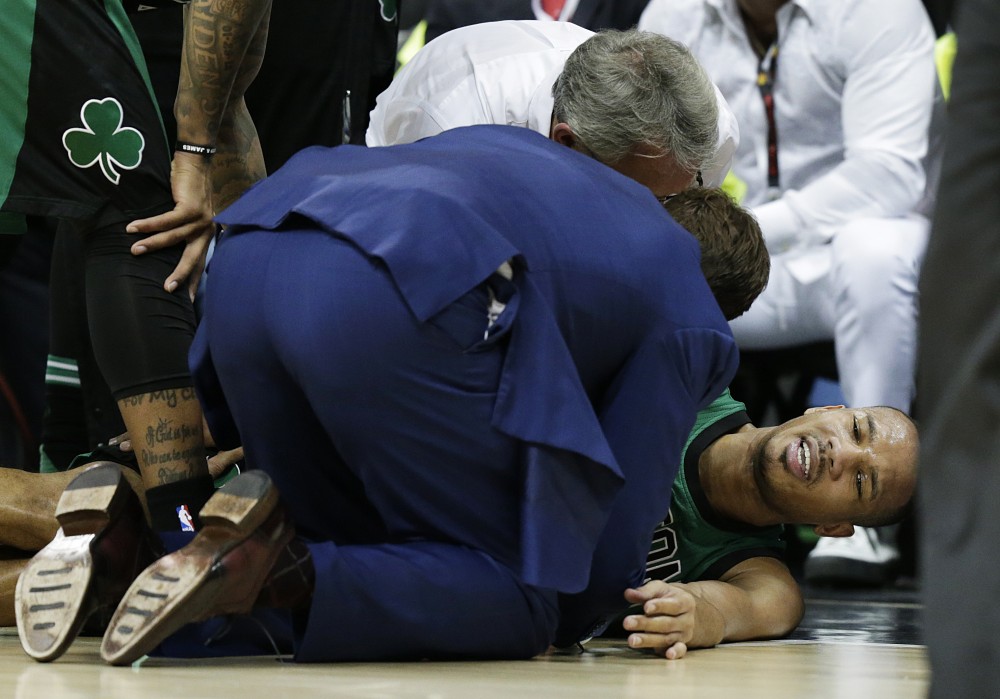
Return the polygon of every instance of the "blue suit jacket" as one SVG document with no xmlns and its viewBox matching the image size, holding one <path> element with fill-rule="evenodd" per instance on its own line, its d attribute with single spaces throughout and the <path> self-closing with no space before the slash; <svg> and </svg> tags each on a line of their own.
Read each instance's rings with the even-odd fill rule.
<svg viewBox="0 0 1000 699">
<path fill-rule="evenodd" d="M 648 190 L 599 163 L 526 129 L 501 126 L 475 126 L 452 130 L 414 144 L 372 149 L 350 146 L 305 149 L 218 217 L 238 235 L 240 229 L 278 229 L 291 217 L 300 228 L 303 217 L 383 261 L 416 318 L 430 318 L 490 276 L 505 261 L 514 260 L 516 294 L 508 305 L 509 340 L 492 425 L 524 443 L 520 578 L 527 583 L 567 593 L 563 637 L 579 637 L 600 614 L 620 608 L 624 587 L 640 582 L 651 533 L 666 511 L 683 446 L 697 412 L 726 388 L 739 360 L 731 333 L 701 273 L 697 241 L 670 218 Z M 217 440 L 226 426 L 209 411 Z"/>
</svg>

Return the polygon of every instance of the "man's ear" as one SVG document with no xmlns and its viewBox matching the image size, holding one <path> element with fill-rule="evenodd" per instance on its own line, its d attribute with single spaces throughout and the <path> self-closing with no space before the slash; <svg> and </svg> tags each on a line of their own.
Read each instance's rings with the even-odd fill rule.
<svg viewBox="0 0 1000 699">
<path fill-rule="evenodd" d="M 818 536 L 825 537 L 848 537 L 854 535 L 854 527 L 851 523 L 842 522 L 842 523 L 822 525 L 818 525 L 814 527 L 814 531 Z"/>
<path fill-rule="evenodd" d="M 832 410 L 838 410 L 846 407 L 843 405 L 833 405 L 831 406 L 824 406 L 812 407 L 805 410 L 804 414 L 806 415 L 821 411 Z"/>
<path fill-rule="evenodd" d="M 578 140 L 572 128 L 564 122 L 557 122 L 552 125 L 550 139 L 562 145 L 572 148 L 577 148 L 578 144 Z"/>
</svg>

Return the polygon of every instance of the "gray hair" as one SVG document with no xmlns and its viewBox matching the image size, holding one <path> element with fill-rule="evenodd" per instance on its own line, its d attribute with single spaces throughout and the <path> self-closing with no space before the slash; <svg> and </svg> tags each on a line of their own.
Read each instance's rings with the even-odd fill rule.
<svg viewBox="0 0 1000 699">
<path fill-rule="evenodd" d="M 656 33 L 633 30 L 624 31 L 606 30 L 594 34 L 572 52 L 553 87 L 555 119 L 571 127 L 578 138 L 598 159 L 607 164 L 614 164 L 644 145 L 658 153 L 669 153 L 684 171 L 694 173 L 716 153 L 718 133 L 718 106 L 714 86 L 704 69 L 685 45 Z"/>
</svg>

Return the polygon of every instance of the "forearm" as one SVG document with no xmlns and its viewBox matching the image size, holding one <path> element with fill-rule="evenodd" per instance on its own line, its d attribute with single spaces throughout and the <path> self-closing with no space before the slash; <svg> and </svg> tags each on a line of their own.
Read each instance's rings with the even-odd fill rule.
<svg viewBox="0 0 1000 699">
<path fill-rule="evenodd" d="M 764 601 L 730 584 L 717 581 L 703 581 L 678 585 L 689 591 L 696 598 L 695 624 L 691 638 L 687 644 L 689 648 L 711 647 L 723 642 L 730 642 L 781 637 L 793 630 L 801 619 L 801 602 L 793 594 L 784 599 L 769 597 Z"/>
<path fill-rule="evenodd" d="M 213 146 L 217 144 L 227 108 L 235 90 L 239 94 L 250 83 L 246 79 L 248 65 L 258 65 L 262 57 L 271 0 L 193 0 L 185 10 L 185 33 L 179 84 L 175 105 L 178 140 L 194 144 Z"/>
<path fill-rule="evenodd" d="M 700 581 L 689 583 L 669 583 L 659 580 L 650 581 L 639 588 L 626 590 L 625 597 L 628 602 L 641 605 L 640 613 L 626 617 L 622 623 L 629 633 L 629 645 L 634 648 L 648 648 L 668 658 L 681 658 L 688 648 L 712 647 L 722 642 L 772 638 L 784 636 L 796 627 L 803 615 L 804 607 L 799 587 L 785 565 L 776 559 L 768 557 L 755 557 L 734 565 L 718 580 Z"/>
<path fill-rule="evenodd" d="M 260 144 L 255 127 L 244 102 L 241 98 L 236 105 L 227 110 L 227 115 L 223 122 L 218 141 L 218 150 L 212 161 L 212 178 L 213 200 L 216 210 L 221 212 L 238 198 L 254 183 L 267 175 Z"/>
<path fill-rule="evenodd" d="M 267 175 L 256 126 L 247 108 L 244 96 L 259 71 L 264 55 L 267 41 L 269 9 L 258 26 L 238 70 L 230 96 L 227 102 L 217 141 L 218 150 L 213 161 L 213 196 L 216 209 L 221 211 L 238 198 L 254 183 Z"/>
<path fill-rule="evenodd" d="M 756 569 L 734 574 L 725 581 L 702 581 L 678 585 L 692 594 L 696 600 L 695 627 L 689 647 L 708 647 L 727 642 L 781 637 L 794 630 L 803 616 L 804 606 L 798 586 L 785 570 L 776 570 L 780 564 L 775 561 L 764 563 L 768 572 L 763 575 Z"/>
<path fill-rule="evenodd" d="M 924 191 L 926 176 L 921 164 L 917 159 L 909 160 L 893 155 L 873 153 L 853 156 L 800 189 L 786 191 L 779 199 L 752 207 L 752 211 L 759 221 L 769 251 L 773 254 L 781 253 L 798 244 L 812 245 L 827 242 L 849 221 L 861 218 L 891 218 L 905 215 L 917 206 Z"/>
</svg>

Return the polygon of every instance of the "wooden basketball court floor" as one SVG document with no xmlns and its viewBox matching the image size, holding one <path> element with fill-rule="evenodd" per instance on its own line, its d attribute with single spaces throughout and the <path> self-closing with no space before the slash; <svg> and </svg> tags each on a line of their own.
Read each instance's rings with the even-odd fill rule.
<svg viewBox="0 0 1000 699">
<path fill-rule="evenodd" d="M 930 681 L 925 649 L 921 643 L 920 606 L 916 592 L 896 589 L 887 591 L 807 590 L 807 614 L 801 626 L 790 638 L 778 641 L 730 644 L 691 652 L 681 661 L 668 661 L 627 649 L 622 641 L 593 641 L 586 651 L 552 655 L 520 662 L 440 662 L 298 665 L 285 658 L 234 658 L 191 661 L 149 659 L 132 667 L 116 668 L 103 665 L 98 656 L 98 639 L 80 638 L 65 656 L 50 664 L 39 664 L 23 654 L 14 629 L 0 629 L 0 699 L 116 699 L 177 698 L 278 699 L 320 696 L 327 697 L 453 699 L 651 699 L 658 697 L 673 699 L 730 697 L 744 699 L 923 699 Z"/>
</svg>

